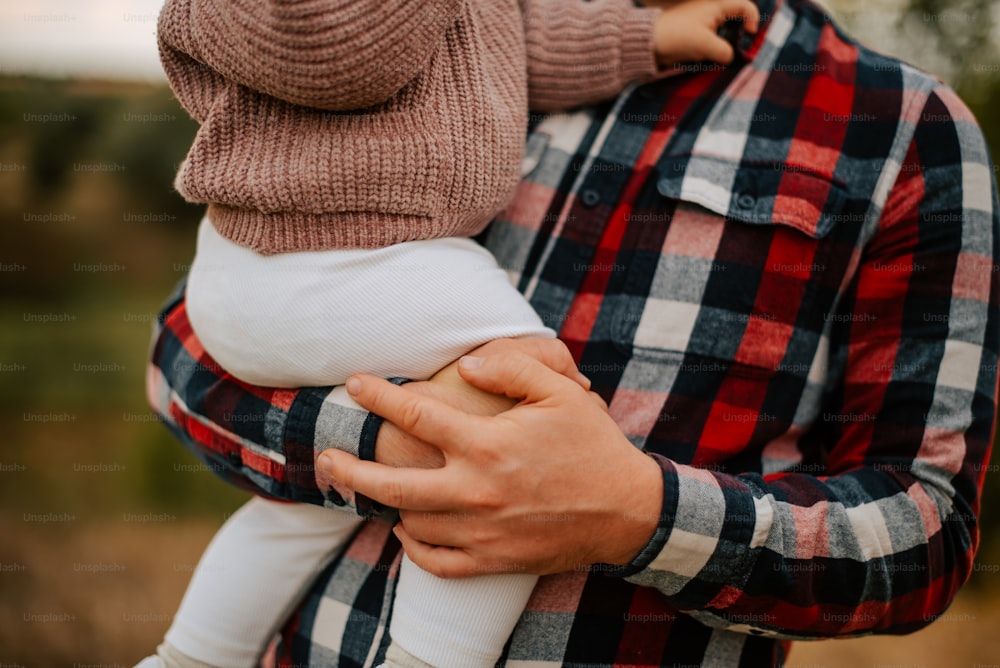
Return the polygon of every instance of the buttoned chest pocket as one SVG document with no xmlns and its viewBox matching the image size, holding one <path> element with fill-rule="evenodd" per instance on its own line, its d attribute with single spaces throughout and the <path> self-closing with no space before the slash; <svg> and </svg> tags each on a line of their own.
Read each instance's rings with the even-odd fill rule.
<svg viewBox="0 0 1000 668">
<path fill-rule="evenodd" d="M 666 391 L 686 423 L 695 413 L 710 421 L 714 402 L 725 402 L 731 411 L 723 419 L 744 411 L 759 423 L 758 437 L 767 440 L 784 431 L 792 422 L 809 377 L 822 356 L 824 329 L 850 261 L 853 231 L 841 226 L 845 219 L 846 194 L 839 185 L 809 175 L 795 174 L 791 194 L 766 200 L 746 184 L 721 202 L 697 192 L 674 192 L 669 183 L 658 185 L 665 209 L 674 211 L 659 229 L 647 224 L 633 233 L 629 243 L 633 250 L 613 327 L 613 342 L 635 365 L 650 369 L 657 366 L 672 378 L 668 388 L 651 373 L 644 374 L 661 392 Z"/>
</svg>

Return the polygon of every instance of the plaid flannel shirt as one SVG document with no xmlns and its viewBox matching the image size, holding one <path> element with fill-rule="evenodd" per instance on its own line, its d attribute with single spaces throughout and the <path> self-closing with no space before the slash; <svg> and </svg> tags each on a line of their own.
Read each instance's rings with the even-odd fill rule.
<svg viewBox="0 0 1000 668">
<path fill-rule="evenodd" d="M 781 664 L 790 640 L 913 631 L 939 616 L 969 574 L 978 538 L 979 499 L 994 426 L 998 353 L 998 206 L 990 159 L 976 122 L 951 90 L 925 74 L 844 38 L 819 8 L 805 2 L 763 0 L 764 27 L 757 38 L 740 37 L 738 61 L 730 67 L 704 66 L 627 91 L 608 107 L 543 118 L 530 133 L 523 179 L 512 203 L 484 234 L 484 241 L 547 324 L 557 329 L 630 441 L 660 461 L 665 489 L 658 531 L 628 568 L 595 568 L 541 578 L 504 654 L 507 667 Z M 362 503 L 346 490 L 318 489 L 313 474 L 314 456 L 330 446 L 371 457 L 379 421 L 344 402 L 342 388 L 266 389 L 238 383 L 207 357 L 187 323 L 181 292 L 166 306 L 148 375 L 150 400 L 187 445 L 231 481 L 268 496 L 356 511 Z M 386 521 L 372 520 L 321 577 L 286 629 L 286 649 L 298 665 L 373 666 L 383 657 L 400 548 Z"/>
</svg>

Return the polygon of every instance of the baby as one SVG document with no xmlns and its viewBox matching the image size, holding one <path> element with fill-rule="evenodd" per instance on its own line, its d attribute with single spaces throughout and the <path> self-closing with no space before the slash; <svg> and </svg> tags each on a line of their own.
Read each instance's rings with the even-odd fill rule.
<svg viewBox="0 0 1000 668">
<path fill-rule="evenodd" d="M 760 17 L 750 0 L 697 0 L 637 8 L 631 0 L 309 0 L 168 0 L 160 16 L 159 35 L 163 65 L 179 101 L 202 124 L 175 184 L 188 201 L 208 203 L 186 289 L 189 320 L 207 352 L 225 369 L 244 382 L 271 387 L 338 386 L 356 372 L 423 380 L 470 350 L 499 337 L 554 337 L 485 249 L 470 240 L 506 205 L 518 181 L 529 110 L 561 110 L 614 97 L 630 82 L 650 80 L 665 66 L 684 60 L 730 61 L 733 49 L 716 32 L 727 19 L 738 18 L 754 33 Z M 159 652 L 140 666 L 252 666 L 317 573 L 337 555 L 362 520 L 330 509 L 254 498 L 229 519 L 206 550 Z M 444 581 L 425 572 L 403 556 L 392 611 L 386 666 L 485 667 L 494 666 L 534 587 L 536 576 L 517 574 Z"/>
</svg>

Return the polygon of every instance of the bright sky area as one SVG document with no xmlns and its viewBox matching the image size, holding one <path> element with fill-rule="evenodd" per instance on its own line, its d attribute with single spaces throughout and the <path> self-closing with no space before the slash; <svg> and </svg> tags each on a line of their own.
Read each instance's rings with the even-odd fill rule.
<svg viewBox="0 0 1000 668">
<path fill-rule="evenodd" d="M 50 76 L 76 76 L 160 81 L 164 79 L 158 59 L 155 37 L 156 19 L 164 0 L 0 0 L 0 75 L 40 74 Z M 905 0 L 820 0 L 827 5 L 841 8 L 839 14 L 851 31 L 863 41 L 943 75 L 947 75 L 947 63 L 935 55 L 925 40 L 900 40 L 893 36 L 899 7 Z M 1000 24 L 996 33 L 1000 41 Z"/>
<path fill-rule="evenodd" d="M 84 76 L 147 80 L 162 80 L 155 38 L 156 18 L 164 0 L 1 0 L 0 5 L 0 75 L 43 74 L 53 76 Z"/>
</svg>

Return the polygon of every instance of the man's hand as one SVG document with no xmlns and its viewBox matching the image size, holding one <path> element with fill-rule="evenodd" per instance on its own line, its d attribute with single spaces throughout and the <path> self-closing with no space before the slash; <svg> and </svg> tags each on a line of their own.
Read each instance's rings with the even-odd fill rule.
<svg viewBox="0 0 1000 668">
<path fill-rule="evenodd" d="M 663 0 L 646 0 L 641 4 L 664 8 L 654 27 L 654 48 L 660 66 L 667 66 L 686 61 L 710 60 L 723 64 L 731 62 L 734 56 L 733 47 L 716 33 L 727 20 L 742 19 L 746 30 L 755 34 L 759 28 L 760 17 L 758 7 L 749 0 L 689 0 L 685 2 L 671 2 Z"/>
<path fill-rule="evenodd" d="M 441 369 L 430 380 L 407 383 L 407 389 L 423 396 L 430 397 L 470 414 L 492 416 L 509 409 L 516 404 L 515 399 L 481 390 L 463 380 L 458 371 L 457 361 Z M 494 340 L 472 351 L 469 355 L 480 356 L 519 352 L 530 356 L 578 383 L 583 388 L 589 391 L 590 381 L 577 368 L 571 355 L 563 343 L 557 339 L 525 338 Z M 444 455 L 439 449 L 416 437 L 405 432 L 389 421 L 380 427 L 375 453 L 377 462 L 396 467 L 437 468 L 444 464 Z"/>
<path fill-rule="evenodd" d="M 319 458 L 319 466 L 341 483 L 388 506 L 399 508 L 402 524 L 395 529 L 412 561 L 440 577 L 459 577 L 501 572 L 556 573 L 598 562 L 626 564 L 642 549 L 656 528 L 662 503 L 662 475 L 657 464 L 633 446 L 606 412 L 604 402 L 572 380 L 529 355 L 517 352 L 464 358 L 459 371 L 464 380 L 488 393 L 501 393 L 518 400 L 517 406 L 492 418 L 473 415 L 371 376 L 355 376 L 347 386 L 356 401 L 412 435 L 442 450 L 446 465 L 436 470 L 399 469 L 357 459 L 341 451 L 328 451 Z"/>
</svg>

